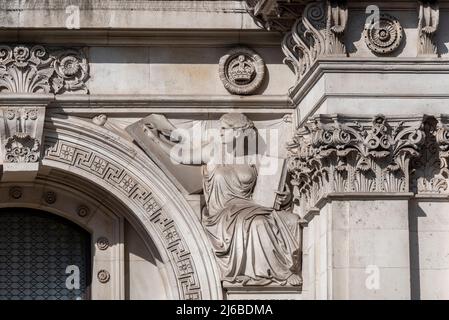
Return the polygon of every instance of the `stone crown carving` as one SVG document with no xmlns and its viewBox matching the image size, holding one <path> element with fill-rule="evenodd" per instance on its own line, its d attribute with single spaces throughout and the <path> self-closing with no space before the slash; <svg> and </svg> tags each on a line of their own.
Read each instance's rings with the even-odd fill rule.
<svg viewBox="0 0 449 320">
<path fill-rule="evenodd" d="M 315 117 L 302 129 L 298 131 L 289 147 L 289 157 L 288 166 L 291 173 L 294 197 L 298 201 L 304 212 L 316 205 L 318 201 L 329 193 L 356 192 L 370 193 L 375 192 L 409 192 L 409 163 L 411 159 L 419 156 L 420 147 L 424 141 L 425 135 L 422 129 L 422 119 L 411 121 L 389 124 L 385 116 L 377 115 L 369 122 L 365 119 L 357 121 L 339 116 L 322 115 Z"/>
<path fill-rule="evenodd" d="M 364 31 L 364 36 L 366 44 L 371 51 L 377 54 L 387 54 L 393 52 L 398 49 L 402 42 L 403 38 L 403 29 L 398 19 L 390 15 L 386 14 L 381 14 L 379 23 L 374 23 L 366 27 Z"/>
<path fill-rule="evenodd" d="M 59 94 L 68 92 L 87 93 L 86 81 L 89 75 L 89 69 L 87 60 L 84 54 L 81 50 L 69 49 L 60 50 L 47 48 L 38 45 L 34 46 L 20 45 L 12 46 L 2 45 L 0 48 L 0 93 L 50 93 Z"/>
<path fill-rule="evenodd" d="M 254 93 L 261 85 L 264 79 L 265 73 L 265 63 L 259 55 L 251 49 L 243 47 L 238 47 L 230 51 L 220 59 L 219 66 L 219 76 L 225 87 L 230 93 L 241 95 L 249 95 Z"/>
</svg>

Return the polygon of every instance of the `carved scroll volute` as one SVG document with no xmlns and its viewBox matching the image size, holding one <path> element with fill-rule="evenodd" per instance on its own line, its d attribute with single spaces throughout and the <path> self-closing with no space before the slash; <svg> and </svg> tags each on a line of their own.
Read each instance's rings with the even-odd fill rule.
<svg viewBox="0 0 449 320">
<path fill-rule="evenodd" d="M 346 1 L 340 0 L 319 0 L 308 3 L 304 8 L 302 15 L 293 26 L 290 32 L 285 35 L 282 46 L 283 51 L 286 56 L 284 62 L 290 67 L 297 77 L 297 83 L 303 77 L 319 57 L 333 55 L 346 55 L 346 48 L 344 42 L 344 33 L 346 29 L 348 20 L 348 11 L 346 7 Z"/>
<path fill-rule="evenodd" d="M 418 56 L 434 56 L 438 54 L 437 46 L 434 41 L 434 38 L 439 26 L 439 6 L 437 0 L 426 0 L 420 1 L 419 12 L 419 18 L 418 29 L 419 33 L 418 50 Z"/>
<path fill-rule="evenodd" d="M 36 176 L 41 158 L 43 133 L 43 129 L 45 117 L 45 107 L 41 106 L 14 106 L 10 107 L 1 107 L 0 110 L 1 117 L 0 124 L 1 146 L 3 167 L 2 181 L 30 181 Z"/>
</svg>

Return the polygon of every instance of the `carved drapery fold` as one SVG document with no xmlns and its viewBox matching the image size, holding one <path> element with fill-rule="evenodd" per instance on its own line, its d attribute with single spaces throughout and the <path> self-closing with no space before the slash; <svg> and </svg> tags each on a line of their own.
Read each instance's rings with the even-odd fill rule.
<svg viewBox="0 0 449 320">
<path fill-rule="evenodd" d="M 435 56 L 438 52 L 436 43 L 434 42 L 434 38 L 439 26 L 439 6 L 437 0 L 423 0 L 425 1 L 420 1 L 419 12 L 418 33 L 419 31 L 418 52 L 418 56 Z"/>
<path fill-rule="evenodd" d="M 0 45 L 0 93 L 50 93 L 57 94 L 74 92 L 77 93 L 87 93 L 88 91 L 86 84 L 89 74 L 89 69 L 87 60 L 82 50 L 72 49 L 52 49 L 37 45 L 33 46 L 21 45 L 12 46 Z"/>
<path fill-rule="evenodd" d="M 409 192 L 409 164 L 411 159 L 420 156 L 420 146 L 424 143 L 425 134 L 422 128 L 422 118 L 398 122 L 394 120 L 389 122 L 384 115 L 377 115 L 370 122 L 365 119 L 356 121 L 340 116 L 319 115 L 310 120 L 308 124 L 297 132 L 293 140 L 289 145 L 289 170 L 292 176 L 292 183 L 294 196 L 303 213 L 316 206 L 320 199 L 331 193 Z"/>
</svg>

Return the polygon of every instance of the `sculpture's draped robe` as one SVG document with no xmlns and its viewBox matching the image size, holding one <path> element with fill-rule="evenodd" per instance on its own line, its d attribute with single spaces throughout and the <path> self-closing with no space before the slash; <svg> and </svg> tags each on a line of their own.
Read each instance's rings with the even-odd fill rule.
<svg viewBox="0 0 449 320">
<path fill-rule="evenodd" d="M 222 274 L 222 279 L 231 282 L 242 282 L 247 285 L 261 285 L 273 282 L 285 284 L 287 278 L 297 269 L 300 246 L 300 231 L 299 218 L 291 213 L 261 206 L 251 201 L 251 195 L 257 179 L 257 172 L 254 166 L 242 164 L 234 164 L 230 165 L 203 165 L 204 185 L 204 190 L 208 207 L 208 213 L 203 219 L 203 224 L 211 240 Z"/>
</svg>

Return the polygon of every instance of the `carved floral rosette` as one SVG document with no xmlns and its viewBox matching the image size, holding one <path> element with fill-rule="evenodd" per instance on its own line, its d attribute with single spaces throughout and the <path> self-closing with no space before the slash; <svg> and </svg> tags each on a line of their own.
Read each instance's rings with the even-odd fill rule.
<svg viewBox="0 0 449 320">
<path fill-rule="evenodd" d="M 379 54 L 387 54 L 393 52 L 398 49 L 402 42 L 404 36 L 404 32 L 402 27 L 398 19 L 388 14 L 381 14 L 380 18 L 378 23 L 374 23 L 366 27 L 364 31 L 364 36 L 367 47 L 374 53 Z"/>
<path fill-rule="evenodd" d="M 411 159 L 419 156 L 420 147 L 424 141 L 425 135 L 422 129 L 422 118 L 400 122 L 396 120 L 388 121 L 384 115 L 377 115 L 370 121 L 363 119 L 355 120 L 338 116 L 321 115 L 315 117 L 302 129 L 298 131 L 293 140 L 289 145 L 289 156 L 288 165 L 292 178 L 293 192 L 295 200 L 303 213 L 316 206 L 319 201 L 331 193 L 358 193 L 389 192 L 396 193 L 409 191 L 409 164 Z"/>
<path fill-rule="evenodd" d="M 89 74 L 89 66 L 85 55 L 82 50 L 70 49 L 51 49 L 38 45 L 34 46 L 20 45 L 12 46 L 0 45 L 0 93 L 51 93 L 58 94 L 71 92 L 82 93 L 88 93 L 86 84 Z"/>
</svg>

